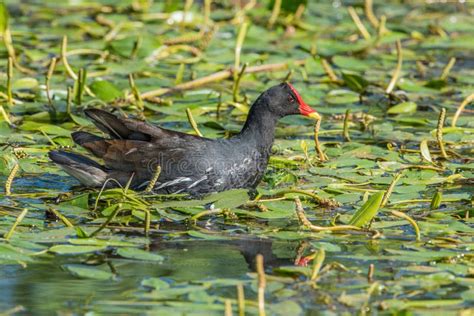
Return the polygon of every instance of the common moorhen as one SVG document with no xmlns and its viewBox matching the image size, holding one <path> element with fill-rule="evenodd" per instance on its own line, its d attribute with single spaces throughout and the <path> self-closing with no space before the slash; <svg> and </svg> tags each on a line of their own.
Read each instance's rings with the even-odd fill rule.
<svg viewBox="0 0 474 316">
<path fill-rule="evenodd" d="M 107 139 L 82 131 L 72 133 L 74 142 L 85 148 L 95 156 L 104 160 L 104 166 L 82 155 L 61 151 L 51 151 L 48 157 L 87 187 L 101 187 L 107 179 L 113 178 L 124 186 L 132 178 L 131 187 L 137 190 L 146 188 L 159 164 L 161 173 L 153 191 L 160 194 L 167 193 L 188 193 L 192 195 L 199 195 L 236 188 L 245 188 L 254 189 L 260 181 L 266 169 L 274 139 L 275 126 L 279 119 L 288 115 L 299 114 L 314 118 L 319 118 L 319 114 L 305 103 L 292 85 L 288 83 L 282 83 L 267 90 L 261 94 L 251 107 L 246 122 L 239 134 L 227 139 L 210 139 L 165 129 L 139 120 L 118 117 L 106 111 L 97 109 L 89 109 L 84 112 L 100 130 L 110 135 L 111 139 Z"/>
</svg>

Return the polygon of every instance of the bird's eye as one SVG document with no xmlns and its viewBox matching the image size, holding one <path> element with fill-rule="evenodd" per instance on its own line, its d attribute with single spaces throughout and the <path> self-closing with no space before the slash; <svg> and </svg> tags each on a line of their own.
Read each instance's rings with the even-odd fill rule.
<svg viewBox="0 0 474 316">
<path fill-rule="evenodd" d="M 288 96 L 288 100 L 291 104 L 292 103 L 296 100 L 290 95 Z"/>
</svg>

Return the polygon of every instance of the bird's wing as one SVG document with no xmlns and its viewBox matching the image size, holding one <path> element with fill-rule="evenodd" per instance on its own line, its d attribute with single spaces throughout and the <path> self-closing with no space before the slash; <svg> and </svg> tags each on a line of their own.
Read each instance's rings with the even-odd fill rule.
<svg viewBox="0 0 474 316">
<path fill-rule="evenodd" d="M 97 109 L 89 109 L 84 112 L 100 130 L 110 135 L 113 139 L 134 140 L 152 142 L 162 142 L 178 144 L 190 141 L 196 141 L 203 140 L 204 138 L 180 132 L 170 130 L 139 120 L 128 118 L 122 118 L 103 110 Z"/>
</svg>

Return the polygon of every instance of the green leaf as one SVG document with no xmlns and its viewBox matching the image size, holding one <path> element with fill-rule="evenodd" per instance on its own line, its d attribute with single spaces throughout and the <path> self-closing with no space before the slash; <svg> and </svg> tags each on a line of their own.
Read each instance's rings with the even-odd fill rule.
<svg viewBox="0 0 474 316">
<path fill-rule="evenodd" d="M 353 216 L 349 222 L 350 225 L 353 225 L 358 227 L 362 227 L 373 219 L 377 213 L 379 209 L 385 192 L 383 190 L 372 195 L 367 201 Z"/>
<path fill-rule="evenodd" d="M 77 227 L 75 227 L 76 234 L 78 238 L 88 238 L 88 234 L 80 227 L 75 226 Z"/>
<path fill-rule="evenodd" d="M 205 198 L 204 201 L 208 203 L 214 202 L 214 208 L 234 208 L 239 206 L 245 203 L 249 200 L 248 190 L 244 189 L 234 189 L 236 190 L 231 190 L 218 193 L 211 195 Z"/>
<path fill-rule="evenodd" d="M 151 278 L 144 279 L 141 283 L 142 286 L 150 287 L 155 289 L 158 290 L 168 289 L 170 286 L 170 284 L 162 279 L 160 278 L 151 277 Z"/>
<path fill-rule="evenodd" d="M 110 102 L 114 100 L 123 96 L 122 92 L 113 84 L 108 81 L 102 80 L 98 80 L 93 82 L 90 86 L 91 89 L 94 94 L 100 99 L 105 102 Z"/>
<path fill-rule="evenodd" d="M 432 210 L 438 209 L 440 206 L 442 198 L 442 196 L 441 192 L 437 191 L 434 195 L 431 201 L 430 208 Z"/>
<path fill-rule="evenodd" d="M 115 275 L 110 272 L 99 269 L 98 268 L 89 266 L 77 264 L 67 264 L 62 266 L 63 268 L 72 274 L 77 277 L 84 278 L 100 280 L 108 280 L 113 278 L 114 276 Z"/>
<path fill-rule="evenodd" d="M 30 131 L 41 131 L 45 133 L 50 135 L 61 136 L 69 137 L 71 133 L 71 131 L 65 129 L 59 126 L 30 121 L 27 121 L 22 124 L 20 128 L 23 130 Z"/>
<path fill-rule="evenodd" d="M 164 260 L 164 257 L 160 255 L 146 251 L 141 249 L 129 247 L 124 247 L 126 248 L 119 248 L 116 253 L 122 257 L 130 259 L 133 259 L 149 261 L 158 261 L 160 262 Z"/>
<path fill-rule="evenodd" d="M 186 233 L 189 235 L 189 236 L 206 240 L 225 240 L 229 238 L 221 235 L 207 234 L 197 231 L 193 231 L 191 230 Z"/>
<path fill-rule="evenodd" d="M 9 19 L 9 15 L 8 10 L 4 2 L 2 0 L 0 3 L 0 32 L 3 34 L 8 27 Z"/>
<path fill-rule="evenodd" d="M 82 246 L 68 245 L 55 245 L 50 248 L 49 251 L 58 254 L 79 254 L 90 253 L 100 251 L 106 249 L 106 246 L 90 246 L 86 245 Z"/>
<path fill-rule="evenodd" d="M 16 261 L 29 262 L 34 260 L 24 252 L 21 248 L 17 248 L 10 245 L 4 244 L 0 244 L 0 260 L 3 261 Z"/>
<path fill-rule="evenodd" d="M 350 89 L 356 92 L 360 93 L 364 91 L 369 84 L 369 82 L 362 77 L 354 73 L 342 72 L 342 77 L 346 86 Z"/>
<path fill-rule="evenodd" d="M 447 81 L 446 80 L 438 79 L 434 79 L 429 81 L 423 86 L 434 89 L 439 90 L 443 88 L 447 85 Z"/>
<path fill-rule="evenodd" d="M 99 246 L 101 247 L 106 246 L 123 247 L 127 247 L 136 246 L 133 243 L 124 241 L 116 240 L 105 240 L 93 238 L 82 238 L 80 239 L 69 239 L 69 242 L 74 245 Z"/>
<path fill-rule="evenodd" d="M 432 162 L 432 158 L 430 153 L 428 145 L 428 141 L 426 140 L 422 140 L 420 144 L 420 151 L 422 156 L 426 161 L 431 162 Z"/>
<path fill-rule="evenodd" d="M 81 126 L 92 126 L 93 124 L 88 120 L 82 117 L 72 114 L 70 114 L 71 119 L 77 124 Z"/>
<path fill-rule="evenodd" d="M 416 112 L 417 108 L 417 104 L 414 102 L 402 102 L 388 109 L 387 113 L 389 114 L 393 114 L 410 113 Z"/>
<path fill-rule="evenodd" d="M 359 102 L 360 98 L 359 94 L 353 91 L 349 90 L 346 90 L 338 89 L 336 90 L 332 90 L 326 95 L 325 100 L 330 104 L 343 104 L 345 105 L 353 103 Z"/>
</svg>

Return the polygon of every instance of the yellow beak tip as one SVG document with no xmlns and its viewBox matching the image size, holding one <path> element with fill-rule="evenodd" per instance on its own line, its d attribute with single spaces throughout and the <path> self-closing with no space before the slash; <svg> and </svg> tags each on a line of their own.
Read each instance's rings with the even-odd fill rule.
<svg viewBox="0 0 474 316">
<path fill-rule="evenodd" d="M 307 116 L 316 120 L 321 120 L 321 116 L 320 114 L 316 112 L 311 112 L 313 113 L 309 113 Z"/>
</svg>

